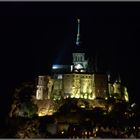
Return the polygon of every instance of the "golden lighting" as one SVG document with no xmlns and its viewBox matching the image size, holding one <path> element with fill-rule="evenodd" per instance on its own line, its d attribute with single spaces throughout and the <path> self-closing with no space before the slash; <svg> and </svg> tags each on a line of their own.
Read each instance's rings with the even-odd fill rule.
<svg viewBox="0 0 140 140">
<path fill-rule="evenodd" d="M 47 114 L 40 112 L 38 114 L 39 117 L 44 116 Z"/>
<path fill-rule="evenodd" d="M 92 99 L 92 100 L 96 98 L 94 93 L 93 95 L 92 93 L 92 97 L 88 98 L 91 99 Z"/>
<path fill-rule="evenodd" d="M 77 95 L 76 93 L 75 98 L 79 98 L 80 97 L 78 93 Z"/>
<path fill-rule="evenodd" d="M 85 108 L 85 105 L 82 105 L 79 107 L 84 108 Z"/>
<path fill-rule="evenodd" d="M 129 101 L 128 96 L 125 96 L 125 100 L 128 102 Z"/>
<path fill-rule="evenodd" d="M 108 111 L 110 112 L 112 110 L 112 106 L 109 106 Z"/>
<path fill-rule="evenodd" d="M 38 116 L 42 117 L 40 116 L 46 116 L 46 115 L 50 116 L 53 115 L 54 111 L 53 109 L 42 109 L 38 112 Z"/>
<path fill-rule="evenodd" d="M 74 98 L 74 95 L 69 96 L 72 98 Z"/>
<path fill-rule="evenodd" d="M 85 131 L 85 135 L 87 135 L 87 131 Z"/>
<path fill-rule="evenodd" d="M 95 130 L 97 133 L 98 129 L 98 128 L 96 128 Z"/>
<path fill-rule="evenodd" d="M 87 99 L 88 97 L 86 93 L 84 96 L 84 99 Z"/>
<path fill-rule="evenodd" d="M 124 97 L 126 102 L 130 101 L 129 100 L 127 89 L 128 88 L 124 87 Z"/>
<path fill-rule="evenodd" d="M 94 137 L 96 137 L 96 133 L 95 132 Z"/>
</svg>

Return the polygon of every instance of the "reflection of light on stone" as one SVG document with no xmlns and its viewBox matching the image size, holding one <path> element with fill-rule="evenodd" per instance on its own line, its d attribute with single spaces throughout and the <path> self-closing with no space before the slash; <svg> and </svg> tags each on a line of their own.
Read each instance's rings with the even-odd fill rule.
<svg viewBox="0 0 140 140">
<path fill-rule="evenodd" d="M 40 110 L 38 114 L 38 116 L 43 116 L 47 115 L 47 110 L 44 108 L 40 109 Z"/>
<path fill-rule="evenodd" d="M 48 105 L 46 108 L 41 108 L 38 113 L 38 116 L 44 116 L 48 115 L 49 116 L 53 115 L 54 111 L 55 112 L 53 108 L 51 106 L 51 109 Z"/>
<path fill-rule="evenodd" d="M 96 137 L 96 133 L 95 132 L 94 137 Z"/>
<path fill-rule="evenodd" d="M 82 69 L 81 71 L 80 69 L 80 72 L 84 72 L 86 71 Z"/>
<path fill-rule="evenodd" d="M 96 128 L 95 130 L 97 133 L 98 129 L 98 128 Z"/>
<path fill-rule="evenodd" d="M 92 97 L 88 98 L 92 100 L 95 99 L 95 94 L 93 94 Z"/>
<path fill-rule="evenodd" d="M 78 64 L 74 67 L 77 69 L 82 69 L 83 68 L 81 64 Z"/>
<path fill-rule="evenodd" d="M 53 111 L 54 113 L 53 109 L 52 109 L 48 110 L 47 116 L 48 115 L 53 115 Z"/>
<path fill-rule="evenodd" d="M 58 79 L 62 79 L 62 75 L 60 73 L 58 76 Z"/>
<path fill-rule="evenodd" d="M 106 100 L 109 98 L 105 97 L 105 101 Z"/>
<path fill-rule="evenodd" d="M 124 87 L 124 97 L 126 102 L 130 101 L 129 100 L 127 89 L 128 88 Z"/>
<path fill-rule="evenodd" d="M 128 103 L 128 96 L 125 95 L 125 99 Z"/>
<path fill-rule="evenodd" d="M 44 116 L 47 114 L 43 114 L 41 111 L 39 114 L 38 112 L 38 116 L 41 116 L 39 117 Z"/>
<path fill-rule="evenodd" d="M 86 93 L 84 96 L 84 99 L 87 99 L 88 98 Z"/>
<path fill-rule="evenodd" d="M 83 94 L 82 96 L 81 94 L 81 98 L 84 98 Z"/>
<path fill-rule="evenodd" d="M 79 95 L 76 95 L 75 98 L 79 98 Z"/>
<path fill-rule="evenodd" d="M 43 99 L 43 95 L 42 91 L 41 91 L 38 89 L 37 88 L 36 95 L 36 99 L 38 100 L 42 100 Z"/>
<path fill-rule="evenodd" d="M 71 71 L 73 71 L 73 65 L 71 65 Z"/>
<path fill-rule="evenodd" d="M 85 108 L 85 105 L 82 105 L 79 107 L 84 108 Z"/>
<path fill-rule="evenodd" d="M 71 95 L 71 98 L 74 98 L 74 95 Z"/>
<path fill-rule="evenodd" d="M 88 90 L 89 90 L 89 93 L 93 93 L 92 92 L 91 86 Z"/>
<path fill-rule="evenodd" d="M 112 106 L 109 106 L 108 111 L 110 112 L 112 110 Z"/>
</svg>

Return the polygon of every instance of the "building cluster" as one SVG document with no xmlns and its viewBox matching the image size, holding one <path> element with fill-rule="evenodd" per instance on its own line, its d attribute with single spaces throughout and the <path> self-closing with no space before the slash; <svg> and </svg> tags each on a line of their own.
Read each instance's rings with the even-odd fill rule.
<svg viewBox="0 0 140 140">
<path fill-rule="evenodd" d="M 49 75 L 38 76 L 38 79 L 36 93 L 36 100 L 38 105 L 39 111 L 40 116 L 47 115 L 47 113 L 45 113 L 47 106 L 39 105 L 45 102 L 52 101 L 54 102 L 58 100 L 70 98 L 82 99 L 89 100 L 95 102 L 95 103 L 94 106 L 95 107 L 99 105 L 96 102 L 108 100 L 110 98 L 114 98 L 115 100 L 127 102 L 129 101 L 127 89 L 126 87 L 122 85 L 121 80 L 122 79 L 118 76 L 115 81 L 111 81 L 111 77 L 110 74 L 103 73 L 99 73 L 91 68 L 90 62 L 86 59 L 85 54 L 86 53 L 81 51 L 80 42 L 80 21 L 78 18 L 78 30 L 76 44 L 77 50 L 72 53 L 73 58 L 72 63 L 73 64 L 67 65 L 54 64 L 52 67 L 52 73 L 53 74 Z M 49 112 L 52 112 L 49 114 L 53 114 L 53 109 Z M 40 114 L 41 110 L 41 109 L 45 111 L 42 111 L 42 115 Z"/>
</svg>

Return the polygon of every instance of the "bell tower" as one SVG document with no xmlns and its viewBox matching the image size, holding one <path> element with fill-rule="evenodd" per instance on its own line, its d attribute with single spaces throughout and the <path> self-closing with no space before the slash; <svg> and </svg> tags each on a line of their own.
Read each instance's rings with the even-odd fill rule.
<svg viewBox="0 0 140 140">
<path fill-rule="evenodd" d="M 77 19 L 78 26 L 77 33 L 76 44 L 76 48 L 78 51 L 73 53 L 73 71 L 76 72 L 86 72 L 87 70 L 88 62 L 89 61 L 85 60 L 85 53 L 84 53 L 78 50 L 82 49 L 80 47 L 81 42 L 80 41 L 80 19 Z"/>
</svg>

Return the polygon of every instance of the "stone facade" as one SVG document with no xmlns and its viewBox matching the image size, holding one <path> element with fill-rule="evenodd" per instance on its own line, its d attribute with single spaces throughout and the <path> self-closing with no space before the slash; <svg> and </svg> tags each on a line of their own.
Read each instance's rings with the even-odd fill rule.
<svg viewBox="0 0 140 140">
<path fill-rule="evenodd" d="M 128 101 L 127 97 L 128 98 L 127 88 L 121 85 L 121 83 L 115 83 L 117 82 L 112 83 L 112 84 L 108 82 L 107 77 L 107 75 L 103 74 L 96 74 L 76 73 L 70 73 L 68 74 L 57 74 L 54 76 L 39 76 L 38 78 L 38 82 L 36 94 L 36 99 L 39 100 L 43 100 L 47 99 L 58 100 L 62 98 L 82 98 L 91 100 L 98 99 L 106 99 L 112 96 L 114 96 L 116 99 Z"/>
</svg>

